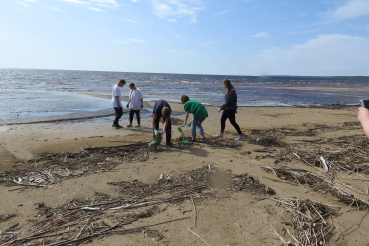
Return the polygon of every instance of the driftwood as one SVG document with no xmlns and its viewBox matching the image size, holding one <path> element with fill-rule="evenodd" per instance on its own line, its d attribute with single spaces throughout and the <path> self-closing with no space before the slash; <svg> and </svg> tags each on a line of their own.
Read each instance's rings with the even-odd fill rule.
<svg viewBox="0 0 369 246">
<path fill-rule="evenodd" d="M 290 229 L 283 229 L 288 233 L 295 243 L 295 245 L 305 245 L 309 246 L 318 245 L 328 245 L 329 240 L 333 234 L 335 226 L 326 219 L 336 214 L 336 210 L 330 206 L 309 200 L 304 200 L 293 198 L 284 198 L 278 199 L 270 198 L 278 203 L 277 205 L 283 206 L 287 212 L 291 217 L 286 224 Z M 287 241 L 273 229 L 283 243 L 287 245 Z"/>
<path fill-rule="evenodd" d="M 186 200 L 192 202 L 195 214 L 193 219 L 195 227 L 197 223 L 197 210 L 195 202 L 200 204 L 202 199 L 211 196 L 215 177 L 225 181 L 224 187 L 231 192 L 237 192 L 242 191 L 262 193 L 267 195 L 272 194 L 272 189 L 260 183 L 258 179 L 247 174 L 241 175 L 234 175 L 228 172 L 220 172 L 212 164 L 174 176 L 163 174 L 163 178 L 149 184 L 142 183 L 136 180 L 130 181 L 108 182 L 116 190 L 117 196 L 113 197 L 104 194 L 96 193 L 93 199 L 82 200 L 76 199 L 53 209 L 40 202 L 37 207 L 38 213 L 37 219 L 21 225 L 16 225 L 6 231 L 14 233 L 1 234 L 0 246 L 15 245 L 51 245 L 55 246 L 68 245 L 77 245 L 114 234 L 120 235 L 143 232 L 157 241 L 165 237 L 156 230 L 150 230 L 151 225 L 129 229 L 124 229 L 124 225 L 133 224 L 138 220 L 142 221 L 158 212 L 165 212 L 156 206 L 164 203 L 168 205 L 182 202 Z M 177 218 L 177 220 L 188 219 L 186 218 Z M 172 222 L 166 221 L 159 224 Z M 11 215 L 2 217 L 7 218 Z"/>
<path fill-rule="evenodd" d="M 272 172 L 278 177 L 284 180 L 287 180 L 291 182 L 296 182 L 302 186 L 302 184 L 306 185 L 312 190 L 322 193 L 328 193 L 339 199 L 341 201 L 347 203 L 355 203 L 359 209 L 365 209 L 369 208 L 369 202 L 365 191 L 360 191 L 359 188 L 355 188 L 351 186 L 341 182 L 335 177 L 334 173 L 319 172 L 312 172 L 302 169 L 298 169 L 285 166 L 283 167 L 277 167 L 263 166 L 262 169 L 268 172 Z"/>
</svg>

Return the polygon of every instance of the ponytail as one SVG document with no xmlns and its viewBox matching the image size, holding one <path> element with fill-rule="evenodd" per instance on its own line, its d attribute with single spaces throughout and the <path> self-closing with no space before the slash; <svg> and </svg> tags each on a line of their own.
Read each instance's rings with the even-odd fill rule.
<svg viewBox="0 0 369 246">
<path fill-rule="evenodd" d="M 226 96 L 228 99 L 229 93 L 232 89 L 233 91 L 234 89 L 234 88 L 230 80 L 229 79 L 225 79 L 223 82 L 223 84 L 226 86 L 227 90 Z"/>
</svg>

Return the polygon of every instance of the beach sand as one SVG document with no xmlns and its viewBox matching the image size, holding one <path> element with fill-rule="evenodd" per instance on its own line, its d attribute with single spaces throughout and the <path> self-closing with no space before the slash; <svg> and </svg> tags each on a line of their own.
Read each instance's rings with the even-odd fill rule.
<svg viewBox="0 0 369 246">
<path fill-rule="evenodd" d="M 328 193 L 311 189 L 308 185 L 292 180 L 279 179 L 273 172 L 265 172 L 260 166 L 266 166 L 275 168 L 287 166 L 325 175 L 320 165 L 313 166 L 311 160 L 305 161 L 293 155 L 284 159 L 277 156 L 287 146 L 294 146 L 301 151 L 310 148 L 309 144 L 321 147 L 313 155 L 322 156 L 335 163 L 328 155 L 329 151 L 343 151 L 333 143 L 345 137 L 354 137 L 366 141 L 362 130 L 356 119 L 357 107 L 346 107 L 334 109 L 295 107 L 240 107 L 236 116 L 236 120 L 247 137 L 241 145 L 233 148 L 197 142 L 188 146 L 160 147 L 158 151 L 149 151 L 147 160 L 121 163 L 111 170 L 91 174 L 85 173 L 56 182 L 48 188 L 23 188 L 14 182 L 2 182 L 0 186 L 1 199 L 0 204 L 0 229 L 3 230 L 19 222 L 19 231 L 29 228 L 31 224 L 47 218 L 36 209 L 42 204 L 51 208 L 58 208 L 75 200 L 92 201 L 96 194 L 104 194 L 110 197 L 123 197 L 121 190 L 107 183 L 136 180 L 145 183 L 155 183 L 160 176 L 173 177 L 204 166 L 213 165 L 221 172 L 238 175 L 247 173 L 275 191 L 274 196 L 251 190 L 232 191 L 221 185 L 215 185 L 209 190 L 194 194 L 182 201 L 159 203 L 152 215 L 140 219 L 124 226 L 125 229 L 140 228 L 133 233 L 108 235 L 102 238 L 86 239 L 87 245 L 264 245 L 283 245 L 282 241 L 273 230 L 294 244 L 294 239 L 285 232 L 284 228 L 289 229 L 288 221 L 293 219 L 274 199 L 294 197 L 303 200 L 307 199 L 329 205 L 337 209 L 337 216 L 326 218 L 327 222 L 334 223 L 333 234 L 329 239 L 330 245 L 367 245 L 369 241 L 369 227 L 368 208 L 359 211 L 355 204 L 349 207 L 350 203 L 345 203 Z M 41 168 L 43 164 L 38 164 L 39 157 L 80 152 L 87 148 L 95 148 L 126 145 L 152 141 L 151 119 L 142 119 L 141 128 L 130 128 L 116 129 L 111 127 L 113 116 L 108 120 L 95 121 L 82 119 L 70 121 L 6 125 L 0 126 L 0 173 L 18 170 L 31 170 L 36 167 Z M 369 186 L 369 177 L 364 173 L 360 173 L 348 175 L 346 169 L 336 173 L 336 179 L 361 192 L 361 197 L 368 202 L 367 190 Z M 220 132 L 220 114 L 217 107 L 207 106 L 209 116 L 203 123 L 206 137 L 211 140 L 212 136 Z M 261 146 L 262 134 L 277 132 L 276 137 L 267 140 L 287 144 L 281 145 Z M 103 221 L 108 225 L 113 226 L 119 217 L 135 211 L 117 211 Z M 233 139 L 238 135 L 228 120 L 226 127 L 225 140 L 236 144 Z M 171 103 L 177 123 L 184 119 L 183 105 Z M 178 123 L 172 127 L 172 139 L 180 137 Z M 34 241 L 35 245 L 43 245 L 50 238 L 41 238 Z M 160 236 L 154 236 L 141 227 L 158 224 L 149 228 Z M 128 122 L 128 115 L 124 114 L 119 124 L 125 126 Z M 183 127 L 185 135 L 189 136 L 190 131 L 189 127 Z M 142 211 L 152 209 L 152 205 L 141 208 Z M 82 224 L 77 231 L 85 232 Z M 5 215 L 16 215 L 7 220 Z M 148 103 L 145 107 L 152 107 L 154 103 Z M 123 158 L 121 154 L 110 158 Z"/>
</svg>

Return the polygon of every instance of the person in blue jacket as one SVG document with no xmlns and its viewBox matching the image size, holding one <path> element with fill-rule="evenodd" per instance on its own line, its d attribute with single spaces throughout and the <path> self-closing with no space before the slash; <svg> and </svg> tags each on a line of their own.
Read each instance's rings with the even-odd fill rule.
<svg viewBox="0 0 369 246">
<path fill-rule="evenodd" d="M 229 79 L 225 79 L 223 82 L 223 86 L 227 89 L 227 93 L 225 95 L 225 103 L 219 108 L 218 112 L 222 111 L 223 109 L 223 113 L 221 119 L 221 130 L 220 134 L 216 135 L 215 137 L 219 138 L 223 138 L 224 136 L 225 124 L 227 119 L 229 119 L 230 123 L 231 123 L 238 133 L 238 137 L 234 139 L 237 140 L 242 140 L 245 138 L 244 134 L 241 130 L 235 119 L 235 116 L 237 108 L 237 95 L 234 87 Z"/>
</svg>

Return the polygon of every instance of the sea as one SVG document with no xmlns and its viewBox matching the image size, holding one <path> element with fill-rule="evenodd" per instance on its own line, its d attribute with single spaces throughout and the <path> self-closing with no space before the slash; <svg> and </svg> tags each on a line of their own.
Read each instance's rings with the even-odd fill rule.
<svg viewBox="0 0 369 246">
<path fill-rule="evenodd" d="M 224 101 L 224 95 L 226 91 L 222 84 L 223 80 L 227 78 L 231 80 L 236 90 L 238 97 L 238 106 L 246 106 L 250 107 L 261 106 L 287 107 L 294 106 L 320 106 L 329 107 L 337 105 L 359 105 L 359 99 L 369 99 L 369 77 L 330 77 L 308 76 L 249 76 L 190 74 L 147 73 L 125 72 L 85 71 L 29 69 L 10 69 L 2 68 L 0 72 L 0 123 L 9 121 L 50 117 L 68 117 L 72 115 L 92 116 L 112 112 L 111 97 L 111 89 L 120 79 L 124 78 L 128 84 L 133 83 L 142 91 L 145 101 L 155 101 L 159 99 L 165 99 L 171 102 L 179 102 L 181 95 L 185 94 L 189 96 L 191 100 L 196 100 L 206 105 L 220 106 Z M 123 96 L 128 96 L 129 88 L 126 86 L 121 89 Z"/>
</svg>

